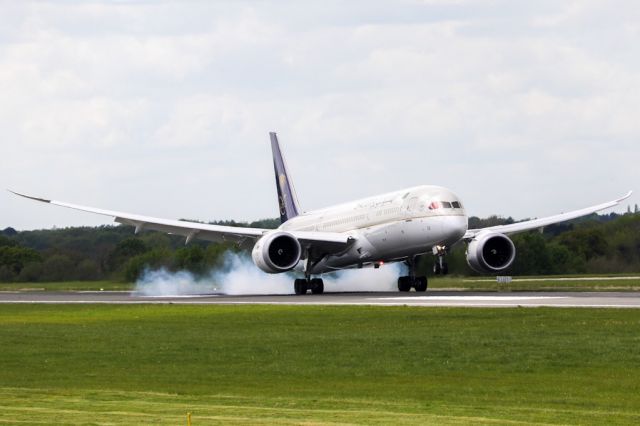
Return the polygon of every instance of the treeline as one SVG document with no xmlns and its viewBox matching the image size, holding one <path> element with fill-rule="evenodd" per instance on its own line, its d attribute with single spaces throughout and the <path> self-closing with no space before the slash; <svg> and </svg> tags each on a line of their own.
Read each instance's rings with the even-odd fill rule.
<svg viewBox="0 0 640 426">
<path fill-rule="evenodd" d="M 146 268 L 165 268 L 172 271 L 187 270 L 197 273 L 202 273 L 220 265 L 224 253 L 230 250 L 240 250 L 231 244 L 218 244 L 195 240 L 186 246 L 184 237 L 167 235 L 159 232 L 145 232 L 134 236 L 134 228 L 130 226 L 118 225 L 117 226 L 79 227 L 61 229 L 26 231 L 19 232 L 7 227 L 0 235 L 0 282 L 42 282 L 84 280 L 100 280 L 135 281 Z M 230 221 L 210 222 L 213 224 L 231 226 L 243 226 L 272 229 L 279 225 L 279 219 L 265 219 L 250 223 Z"/>
<path fill-rule="evenodd" d="M 145 232 L 135 236 L 131 226 L 99 226 L 17 232 L 10 227 L 0 233 L 0 282 L 40 282 L 82 280 L 105 280 L 135 281 L 146 268 L 166 268 L 173 271 L 186 270 L 199 275 L 220 266 L 225 252 L 239 249 L 229 244 L 209 243 L 195 240 L 185 247 L 183 237 L 172 236 L 156 232 Z M 547 227 L 542 233 L 537 231 L 514 235 L 513 239 L 518 253 L 510 274 L 521 275 L 589 273 L 619 273 L 640 272 L 640 214 L 629 213 L 624 215 L 594 215 L 571 222 Z M 447 259 L 451 273 L 462 275 L 474 274 L 466 265 L 465 244 L 458 244 L 451 252 Z M 470 217 L 469 228 L 477 228 L 515 222 L 512 218 L 493 217 L 482 219 Z M 223 221 L 214 223 L 230 226 L 248 226 L 273 229 L 280 223 L 276 218 L 249 223 Z M 423 256 L 419 268 L 426 274 L 433 266 L 433 256 Z"/>
</svg>

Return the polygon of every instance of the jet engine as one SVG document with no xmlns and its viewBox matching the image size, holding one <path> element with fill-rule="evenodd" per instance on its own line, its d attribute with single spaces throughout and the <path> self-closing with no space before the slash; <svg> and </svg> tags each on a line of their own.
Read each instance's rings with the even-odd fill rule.
<svg viewBox="0 0 640 426">
<path fill-rule="evenodd" d="M 294 268 L 298 263 L 302 255 L 302 251 L 300 243 L 292 234 L 281 231 L 274 231 L 265 235 L 258 240 L 255 245 L 252 252 L 252 257 L 255 264 L 263 271 L 269 273 L 279 273 L 288 271 Z"/>
<path fill-rule="evenodd" d="M 506 235 L 489 231 L 478 234 L 474 239 L 469 242 L 467 249 L 467 261 L 469 266 L 475 271 L 479 273 L 490 273 L 503 271 L 509 267 L 514 262 L 516 251 L 514 244 Z"/>
</svg>

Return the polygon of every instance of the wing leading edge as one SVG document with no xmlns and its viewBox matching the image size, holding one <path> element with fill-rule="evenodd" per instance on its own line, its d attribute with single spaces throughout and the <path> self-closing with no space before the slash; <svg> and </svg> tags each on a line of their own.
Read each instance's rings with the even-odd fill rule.
<svg viewBox="0 0 640 426">
<path fill-rule="evenodd" d="M 589 207 L 556 215 L 543 218 L 530 220 L 506 225 L 501 225 L 478 229 L 471 229 L 466 232 L 463 239 L 468 240 L 473 238 L 482 231 L 491 231 L 506 234 L 513 234 L 543 227 L 553 224 L 562 222 L 574 219 L 616 206 L 632 195 L 632 190 L 625 195 L 615 200 Z"/>
<path fill-rule="evenodd" d="M 115 222 L 128 225 L 134 226 L 136 234 L 142 230 L 153 230 L 171 234 L 184 236 L 187 244 L 195 238 L 215 242 L 231 242 L 239 244 L 248 243 L 252 244 L 258 239 L 267 233 L 274 230 L 270 229 L 223 226 L 151 217 L 84 206 L 22 194 L 14 191 L 9 190 L 13 194 L 36 201 L 105 216 L 113 217 Z M 338 251 L 344 249 L 351 239 L 347 234 L 309 231 L 292 231 L 291 233 L 303 244 L 309 244 L 321 246 L 327 250 Z"/>
</svg>

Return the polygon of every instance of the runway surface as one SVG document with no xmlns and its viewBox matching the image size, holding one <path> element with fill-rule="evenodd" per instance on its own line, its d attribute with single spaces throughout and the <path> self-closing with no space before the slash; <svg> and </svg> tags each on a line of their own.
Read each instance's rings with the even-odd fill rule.
<svg viewBox="0 0 640 426">
<path fill-rule="evenodd" d="M 0 304 L 30 304 L 34 303 L 55 304 L 262 304 L 285 305 L 357 305 L 402 306 L 499 307 L 586 307 L 609 308 L 640 308 L 640 292 L 465 292 L 439 291 L 435 290 L 424 293 L 329 293 L 321 295 L 307 295 L 301 296 L 285 295 L 234 296 L 213 294 L 209 295 L 156 297 L 142 296 L 129 292 L 0 292 Z"/>
</svg>

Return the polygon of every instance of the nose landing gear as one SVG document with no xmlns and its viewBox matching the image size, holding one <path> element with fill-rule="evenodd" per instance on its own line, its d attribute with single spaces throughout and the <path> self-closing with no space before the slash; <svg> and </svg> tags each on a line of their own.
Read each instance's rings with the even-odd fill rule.
<svg viewBox="0 0 640 426">
<path fill-rule="evenodd" d="M 447 248 L 443 246 L 433 246 L 433 254 L 437 257 L 433 267 L 433 271 L 435 275 L 443 274 L 441 275 L 447 275 L 449 270 L 447 262 L 445 261 L 445 257 L 447 252 Z"/>
</svg>

